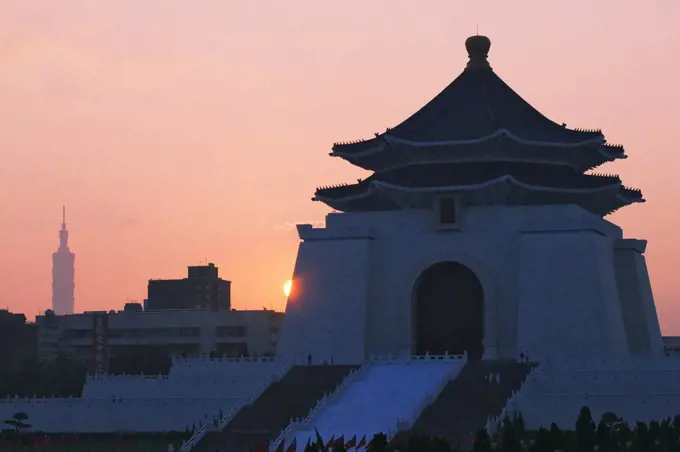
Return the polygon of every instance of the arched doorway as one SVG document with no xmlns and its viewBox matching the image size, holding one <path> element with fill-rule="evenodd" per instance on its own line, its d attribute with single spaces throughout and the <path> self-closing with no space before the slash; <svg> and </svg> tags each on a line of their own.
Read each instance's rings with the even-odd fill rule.
<svg viewBox="0 0 680 452">
<path fill-rule="evenodd" d="M 452 354 L 461 354 L 467 350 L 469 360 L 478 360 L 483 356 L 484 316 L 484 295 L 482 285 L 474 272 L 467 267 L 457 262 L 442 262 L 433 265 L 425 270 L 417 280 L 414 289 L 413 323 L 414 333 L 414 353 L 421 355 L 427 353 L 434 355 L 447 353 Z"/>
</svg>

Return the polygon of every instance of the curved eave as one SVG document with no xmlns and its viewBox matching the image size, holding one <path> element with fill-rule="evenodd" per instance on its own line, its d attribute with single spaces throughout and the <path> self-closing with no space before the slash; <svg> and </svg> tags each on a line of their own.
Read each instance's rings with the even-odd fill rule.
<svg viewBox="0 0 680 452">
<path fill-rule="evenodd" d="M 622 208 L 635 203 L 643 203 L 647 201 L 641 196 L 642 195 L 638 196 L 633 194 L 626 193 L 626 189 L 622 188 L 621 192 L 617 198 L 619 201 L 619 205 L 605 213 L 608 215 L 613 213 L 621 208 Z"/>
<path fill-rule="evenodd" d="M 618 159 L 625 159 L 628 157 L 625 153 L 625 148 L 621 145 L 613 145 L 605 143 L 598 148 L 600 154 L 607 158 L 607 160 L 612 161 Z"/>
<path fill-rule="evenodd" d="M 479 139 L 438 142 L 413 142 L 385 135 L 371 141 L 371 147 L 359 153 L 349 153 L 335 149 L 329 155 L 342 158 L 355 165 L 368 170 L 381 170 L 403 166 L 418 162 L 422 163 L 431 160 L 442 163 L 480 160 L 485 153 L 492 152 L 493 159 L 500 159 L 512 161 L 560 162 L 575 167 L 580 171 L 594 168 L 604 163 L 627 157 L 623 146 L 607 144 L 603 135 L 584 141 L 568 143 L 558 143 L 524 139 L 502 129 L 495 133 Z M 562 154 L 550 152 L 561 150 Z"/>
<path fill-rule="evenodd" d="M 573 142 L 558 142 L 526 139 L 516 135 L 504 128 L 500 128 L 494 132 L 483 137 L 460 140 L 418 142 L 404 139 L 386 133 L 369 140 L 343 144 L 338 143 L 334 144 L 330 155 L 346 158 L 356 158 L 382 152 L 388 144 L 392 144 L 416 148 L 449 147 L 481 145 L 500 137 L 509 139 L 523 145 L 532 146 L 563 148 L 574 148 L 596 144 L 605 145 L 605 139 L 601 132 L 593 132 L 593 136 L 587 139 Z"/>
<path fill-rule="evenodd" d="M 374 152 L 375 149 L 380 147 L 380 145 L 384 145 L 384 134 L 382 135 L 376 135 L 376 137 L 368 140 L 359 140 L 347 142 L 337 142 L 333 144 L 331 156 L 347 156 L 360 155 L 366 152 Z"/>
<path fill-rule="evenodd" d="M 583 195 L 595 194 L 605 192 L 613 192 L 619 202 L 617 207 L 604 214 L 608 214 L 626 205 L 645 201 L 640 190 L 624 187 L 618 180 L 598 187 L 579 188 L 561 187 L 550 187 L 527 184 L 510 175 L 507 175 L 476 184 L 456 185 L 433 187 L 405 187 L 379 181 L 365 181 L 358 184 L 336 186 L 319 189 L 312 200 L 319 201 L 339 210 L 343 210 L 349 204 L 357 205 L 358 203 L 369 205 L 368 200 L 373 197 L 378 196 L 383 192 L 432 194 L 450 192 L 468 192 L 485 189 L 495 185 L 508 184 L 530 191 L 548 193 Z"/>
<path fill-rule="evenodd" d="M 621 185 L 621 196 L 628 200 L 631 203 L 642 203 L 646 202 L 642 194 L 641 190 L 628 187 Z"/>
<path fill-rule="evenodd" d="M 592 140 L 567 146 L 558 147 L 553 143 L 529 142 L 498 134 L 489 141 L 475 143 L 470 141 L 450 143 L 417 143 L 383 140 L 376 146 L 375 151 L 356 155 L 345 155 L 333 152 L 329 155 L 342 158 L 352 164 L 370 171 L 385 171 L 415 164 L 432 163 L 457 163 L 481 161 L 517 161 L 515 162 L 562 164 L 569 166 L 580 172 L 590 170 L 608 162 L 627 158 L 623 146 L 602 144 L 602 140 Z"/>
</svg>

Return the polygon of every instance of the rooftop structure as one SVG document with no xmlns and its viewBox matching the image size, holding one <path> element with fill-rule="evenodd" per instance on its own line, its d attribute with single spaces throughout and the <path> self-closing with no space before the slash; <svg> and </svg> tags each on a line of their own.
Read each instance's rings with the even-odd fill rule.
<svg viewBox="0 0 680 452">
<path fill-rule="evenodd" d="M 340 157 L 353 164 L 377 173 L 356 184 L 325 187 L 317 189 L 314 200 L 323 202 L 335 209 L 346 212 L 426 208 L 431 205 L 433 196 L 442 192 L 457 193 L 467 205 L 531 205 L 576 204 L 593 213 L 603 216 L 632 203 L 644 201 L 641 192 L 624 186 L 617 175 L 582 174 L 606 162 L 626 158 L 623 146 L 609 144 L 600 130 L 569 129 L 565 124 L 558 124 L 545 117 L 508 86 L 493 70 L 487 60 L 491 40 L 483 36 L 474 36 L 465 41 L 470 60 L 465 70 L 437 96 L 405 121 L 367 140 L 335 144 L 330 155 Z"/>
<path fill-rule="evenodd" d="M 487 59 L 491 43 L 486 36 L 471 36 L 465 43 L 470 59 L 465 70 L 435 98 L 402 123 L 381 133 L 376 133 L 374 138 L 334 144 L 331 155 L 340 157 L 363 168 L 373 170 L 424 162 L 458 162 L 502 159 L 508 161 L 555 163 L 567 165 L 578 171 L 595 168 L 605 162 L 626 157 L 622 146 L 608 143 L 599 129 L 572 129 L 563 124 L 558 124 L 545 117 L 513 90 L 493 71 Z"/>
<path fill-rule="evenodd" d="M 188 266 L 188 278 L 169 280 L 148 280 L 148 297 L 145 303 L 145 308 L 151 310 L 178 309 L 200 309 L 216 311 L 227 311 L 231 309 L 231 282 L 219 278 L 218 268 L 212 262 L 204 266 Z"/>
<path fill-rule="evenodd" d="M 327 216 L 325 229 L 299 224 L 300 244 L 279 352 L 298 357 L 313 355 L 334 356 L 337 362 L 358 363 L 373 355 L 468 353 L 471 359 L 564 353 L 612 353 L 663 354 L 657 315 L 643 255 L 647 241 L 624 239 L 620 228 L 602 218 L 622 207 L 645 201 L 639 190 L 624 186 L 618 175 L 584 173 L 608 162 L 626 157 L 623 146 L 610 144 L 599 129 L 575 129 L 548 119 L 517 94 L 495 73 L 487 59 L 491 43 L 486 36 L 471 36 L 465 43 L 470 59 L 461 74 L 436 97 L 403 122 L 367 140 L 334 144 L 331 154 L 375 173 L 360 182 L 317 188 L 313 199 L 340 211 Z"/>
</svg>

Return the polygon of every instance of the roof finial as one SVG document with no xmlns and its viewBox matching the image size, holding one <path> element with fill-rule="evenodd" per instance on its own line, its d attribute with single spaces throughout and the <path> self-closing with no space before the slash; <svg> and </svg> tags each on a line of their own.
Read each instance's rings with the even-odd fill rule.
<svg viewBox="0 0 680 452">
<path fill-rule="evenodd" d="M 469 57 L 469 61 L 466 68 L 491 68 L 487 60 L 488 54 L 490 48 L 491 42 L 486 36 L 481 36 L 477 34 L 477 35 L 470 37 L 466 40 L 465 44 Z"/>
<path fill-rule="evenodd" d="M 65 224 L 66 224 L 66 218 L 65 209 L 65 205 L 63 205 L 62 208 L 62 223 Z"/>
</svg>

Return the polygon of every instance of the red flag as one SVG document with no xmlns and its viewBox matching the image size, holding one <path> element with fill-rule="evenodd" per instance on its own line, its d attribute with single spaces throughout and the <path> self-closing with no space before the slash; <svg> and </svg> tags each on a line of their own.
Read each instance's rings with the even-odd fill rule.
<svg viewBox="0 0 680 452">
<path fill-rule="evenodd" d="M 296 450 L 296 438 L 293 439 L 293 440 L 286 450 L 286 452 L 295 452 Z"/>
<path fill-rule="evenodd" d="M 345 444 L 345 448 L 355 448 L 357 444 L 356 437 L 356 435 L 355 435 Z"/>
<path fill-rule="evenodd" d="M 361 439 L 357 447 L 365 447 L 367 445 L 366 440 L 366 435 L 364 435 Z"/>
</svg>

